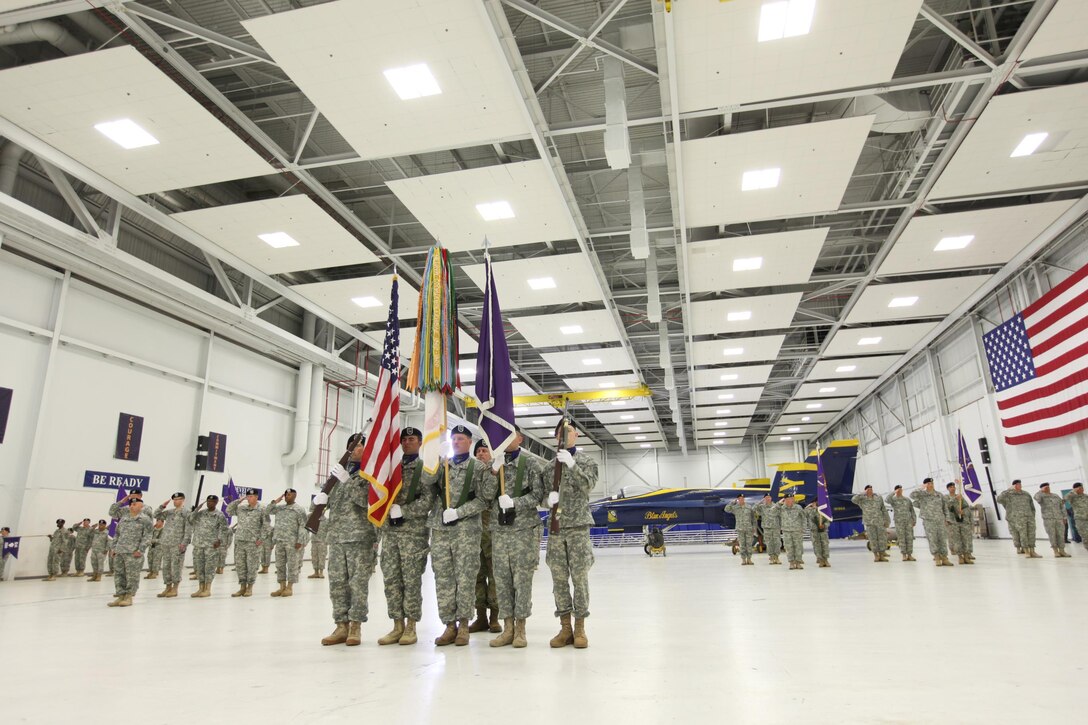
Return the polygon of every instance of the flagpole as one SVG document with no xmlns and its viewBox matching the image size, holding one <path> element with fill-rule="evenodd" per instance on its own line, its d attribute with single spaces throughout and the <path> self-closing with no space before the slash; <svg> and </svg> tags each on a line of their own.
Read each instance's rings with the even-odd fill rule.
<svg viewBox="0 0 1088 725">
<path fill-rule="evenodd" d="M 449 509 L 451 506 L 450 479 L 449 474 L 449 456 L 447 455 L 444 459 L 445 500 L 445 508 Z M 448 429 L 446 397 L 443 394 L 443 418 L 442 429 L 443 435 Z"/>
</svg>

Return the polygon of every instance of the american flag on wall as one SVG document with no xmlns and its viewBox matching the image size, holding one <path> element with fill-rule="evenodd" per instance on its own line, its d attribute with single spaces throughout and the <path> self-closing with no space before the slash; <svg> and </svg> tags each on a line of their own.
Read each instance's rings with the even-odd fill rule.
<svg viewBox="0 0 1088 725">
<path fill-rule="evenodd" d="M 360 475 L 370 483 L 368 498 L 368 519 L 377 526 L 383 526 L 392 504 L 399 492 L 402 481 L 400 436 L 401 428 L 399 405 L 400 395 L 400 373 L 398 295 L 398 282 L 395 276 L 392 283 L 391 298 L 375 399 L 375 410 L 370 434 L 366 440 L 360 463 Z"/>
<path fill-rule="evenodd" d="M 996 394 L 1000 418 L 1006 442 L 1015 445 L 1068 435 L 1088 428 L 1088 265 L 1086 265 L 1018 314 L 984 335 L 984 346 Z"/>
</svg>

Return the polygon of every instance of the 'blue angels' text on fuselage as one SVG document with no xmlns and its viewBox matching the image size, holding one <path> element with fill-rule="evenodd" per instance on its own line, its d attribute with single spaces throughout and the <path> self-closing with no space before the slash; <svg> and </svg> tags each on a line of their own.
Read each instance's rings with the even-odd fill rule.
<svg viewBox="0 0 1088 725">
<path fill-rule="evenodd" d="M 663 489 L 631 497 L 604 499 L 591 504 L 595 525 L 613 530 L 640 530 L 646 526 L 663 526 L 679 524 L 716 524 L 731 528 L 735 525 L 733 516 L 724 512 L 724 507 L 743 493 L 750 504 L 756 504 L 768 493 L 775 502 L 791 495 L 803 505 L 816 500 L 816 451 L 811 451 L 805 462 L 776 464 L 774 480 L 761 479 L 746 481 L 743 488 L 716 489 L 704 488 Z M 832 441 L 820 456 L 836 521 L 860 518 L 860 510 L 850 502 L 853 486 L 858 442 L 854 440 Z"/>
</svg>

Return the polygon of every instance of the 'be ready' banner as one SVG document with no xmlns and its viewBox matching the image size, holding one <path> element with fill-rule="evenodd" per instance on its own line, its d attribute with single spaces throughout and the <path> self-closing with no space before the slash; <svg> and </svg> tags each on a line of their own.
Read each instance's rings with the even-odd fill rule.
<svg viewBox="0 0 1088 725">
<path fill-rule="evenodd" d="M 149 490 L 150 477 L 128 474 L 93 471 L 87 470 L 84 477 L 83 487 L 87 488 L 108 489 L 138 489 L 145 492 Z"/>
</svg>

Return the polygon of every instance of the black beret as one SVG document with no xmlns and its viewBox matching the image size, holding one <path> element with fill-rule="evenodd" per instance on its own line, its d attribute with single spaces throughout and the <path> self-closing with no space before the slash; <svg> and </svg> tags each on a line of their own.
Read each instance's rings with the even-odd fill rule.
<svg viewBox="0 0 1088 725">
<path fill-rule="evenodd" d="M 98 522 L 99 524 L 103 524 L 107 523 L 104 519 L 100 519 Z"/>
<path fill-rule="evenodd" d="M 297 494 L 297 492 L 296 490 L 292 488 L 287 488 L 284 493 L 293 493 Z"/>
<path fill-rule="evenodd" d="M 946 489 L 949 488 L 953 488 L 957 485 L 955 483 L 951 482 L 946 484 Z"/>
<path fill-rule="evenodd" d="M 1073 487 L 1074 489 L 1083 488 L 1083 484 L 1079 482 L 1075 483 L 1074 482 Z"/>
<path fill-rule="evenodd" d="M 473 453 L 478 452 L 482 448 L 487 448 L 487 443 L 482 439 L 477 441 L 473 449 Z"/>
<path fill-rule="evenodd" d="M 466 436 L 470 438 L 472 437 L 472 433 L 466 426 L 462 425 L 455 425 L 450 431 L 450 435 L 458 435 L 458 434 Z"/>
<path fill-rule="evenodd" d="M 59 526 L 64 524 L 66 520 L 62 519 L 57 519 L 55 523 Z"/>
<path fill-rule="evenodd" d="M 186 495 L 182 492 L 177 492 L 173 494 L 172 493 L 171 499 L 182 499 L 186 498 Z"/>
<path fill-rule="evenodd" d="M 400 440 L 403 441 L 407 437 L 414 436 L 422 440 L 422 432 L 418 429 L 410 426 L 402 429 L 400 436 Z"/>
<path fill-rule="evenodd" d="M 256 489 L 252 488 L 246 488 L 244 494 L 245 496 L 249 496 L 251 495 L 255 496 L 259 495 Z"/>
<path fill-rule="evenodd" d="M 933 483 L 933 479 L 931 477 L 927 477 L 923 479 L 923 484 L 929 483 Z"/>
<path fill-rule="evenodd" d="M 1040 489 L 1045 488 L 1050 486 L 1050 484 L 1049 482 L 1045 482 L 1041 484 L 1040 485 Z"/>
<path fill-rule="evenodd" d="M 142 492 L 139 488 L 134 488 L 129 491 L 130 496 L 131 495 L 137 495 L 142 496 Z"/>
<path fill-rule="evenodd" d="M 866 485 L 864 488 L 864 490 L 868 490 L 873 488 L 872 485 Z"/>
<path fill-rule="evenodd" d="M 901 490 L 903 487 L 900 485 L 896 485 L 893 490 Z"/>
<path fill-rule="evenodd" d="M 212 495 L 207 496 L 206 501 L 210 501 L 213 500 L 218 501 L 219 497 L 216 495 L 212 494 Z"/>
</svg>

